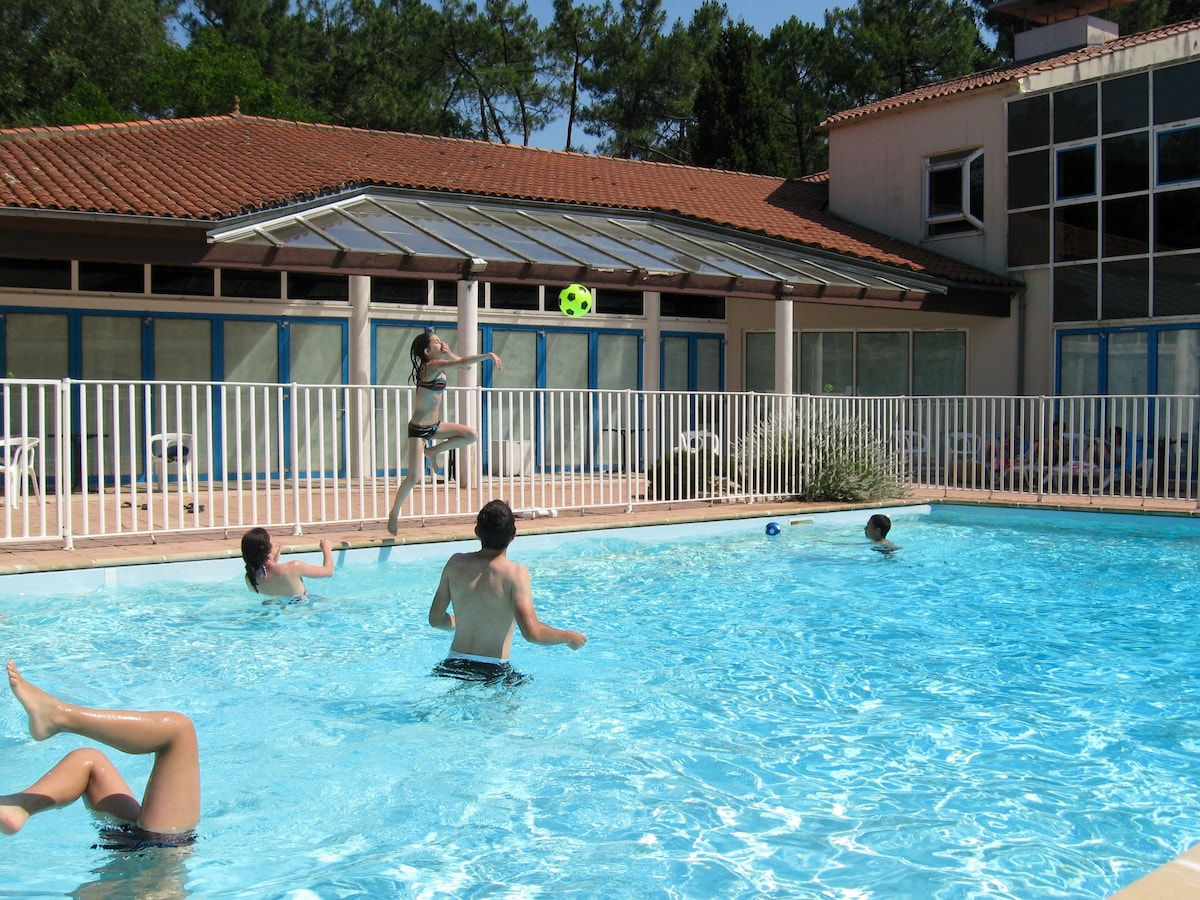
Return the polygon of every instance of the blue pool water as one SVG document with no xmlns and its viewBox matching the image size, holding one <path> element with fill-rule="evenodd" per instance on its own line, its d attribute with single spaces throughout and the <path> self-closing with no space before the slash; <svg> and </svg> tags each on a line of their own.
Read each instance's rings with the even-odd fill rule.
<svg viewBox="0 0 1200 900">
<path fill-rule="evenodd" d="M 763 521 L 519 538 L 510 553 L 531 567 L 540 615 L 551 624 L 583 630 L 591 640 L 579 652 L 514 643 L 513 662 L 533 679 L 507 691 L 430 677 L 449 642 L 424 622 L 448 546 L 342 554 L 333 580 L 315 583 L 327 599 L 296 607 L 267 606 L 245 590 L 235 561 L 2 580 L 0 645 L 30 679 L 71 700 L 97 705 L 181 709 L 195 719 L 202 742 L 204 817 L 195 847 L 131 857 L 94 849 L 95 827 L 80 805 L 36 817 L 16 837 L 0 838 L 0 897 L 61 896 L 307 898 L 358 897 L 793 897 L 836 898 L 1104 897 L 1200 841 L 1200 740 L 1194 715 L 1200 686 L 1199 522 L 1170 518 L 944 508 L 893 510 L 895 556 L 872 553 L 861 535 L 866 513 L 814 516 L 766 537 Z M 63 735 L 35 744 L 16 701 L 0 696 L 0 792 L 21 789 L 81 740 Z M 140 792 L 148 761 L 112 754 Z"/>
</svg>

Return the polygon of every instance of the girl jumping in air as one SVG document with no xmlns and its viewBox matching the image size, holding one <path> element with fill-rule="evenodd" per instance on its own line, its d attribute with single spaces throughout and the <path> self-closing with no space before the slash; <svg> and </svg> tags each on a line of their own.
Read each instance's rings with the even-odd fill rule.
<svg viewBox="0 0 1200 900">
<path fill-rule="evenodd" d="M 495 353 L 459 357 L 433 332 L 425 332 L 415 338 L 410 348 L 413 370 L 410 379 L 416 386 L 412 418 L 408 424 L 408 471 L 397 492 L 388 518 L 387 529 L 392 536 L 397 535 L 400 510 L 413 488 L 423 480 L 426 458 L 437 469 L 436 455 L 472 444 L 479 438 L 475 429 L 463 424 L 441 421 L 444 392 L 447 386 L 446 369 L 461 368 L 490 358 L 498 371 L 502 371 L 501 358 Z"/>
</svg>

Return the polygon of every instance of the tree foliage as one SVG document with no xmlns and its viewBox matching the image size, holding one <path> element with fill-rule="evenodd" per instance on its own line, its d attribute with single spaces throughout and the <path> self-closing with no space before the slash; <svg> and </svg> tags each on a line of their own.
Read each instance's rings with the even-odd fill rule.
<svg viewBox="0 0 1200 900">
<path fill-rule="evenodd" d="M 789 18 L 764 39 L 742 22 L 733 23 L 720 0 L 705 0 L 687 21 L 668 21 L 662 0 L 554 0 L 554 18 L 542 27 L 523 0 L 3 0 L 0 4 L 0 127 L 101 122 L 151 117 L 225 114 L 236 108 L 247 114 L 528 144 L 551 122 L 566 123 L 565 149 L 581 149 L 580 131 L 603 153 L 794 176 L 820 171 L 827 165 L 826 143 L 818 123 L 834 112 L 1009 59 L 1018 20 L 988 11 L 989 0 L 854 0 L 854 5 L 829 10 L 821 26 Z M 1200 15 L 1200 0 L 1143 0 L 1108 11 L 1126 33 Z M 981 24 L 997 42 L 994 51 L 981 38 Z"/>
</svg>

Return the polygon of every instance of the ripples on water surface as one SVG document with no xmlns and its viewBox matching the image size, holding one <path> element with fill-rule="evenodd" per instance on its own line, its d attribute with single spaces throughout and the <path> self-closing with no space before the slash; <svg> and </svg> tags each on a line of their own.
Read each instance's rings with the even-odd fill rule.
<svg viewBox="0 0 1200 900">
<path fill-rule="evenodd" d="M 517 539 L 511 555 L 530 566 L 542 619 L 590 635 L 582 652 L 514 643 L 513 662 L 534 678 L 516 689 L 483 688 L 429 677 L 449 641 L 424 623 L 442 562 L 349 554 L 331 581 L 314 583 L 328 598 L 298 607 L 265 606 L 244 590 L 236 565 L 212 563 L 218 581 L 144 584 L 55 597 L 6 593 L 0 601 L 2 656 L 18 658 L 28 676 L 66 698 L 94 705 L 179 708 L 195 718 L 202 741 L 205 817 L 194 848 L 131 858 L 91 849 L 96 830 L 79 806 L 38 816 L 16 837 L 0 839 L 0 896 L 255 897 L 752 897 L 762 895 L 833 898 L 1103 897 L 1200 841 L 1200 752 L 1194 705 L 1200 686 L 1198 523 L 1172 518 L 939 510 L 930 515 L 897 511 L 892 537 L 903 549 L 890 559 L 870 551 L 860 532 L 867 514 L 814 519 L 765 537 L 762 521 L 659 533 L 659 544 L 626 533 Z M 28 739 L 21 709 L 11 698 L 0 703 L 0 791 L 23 788 L 80 740 L 63 735 L 40 745 Z M 148 762 L 113 754 L 139 792 Z"/>
</svg>

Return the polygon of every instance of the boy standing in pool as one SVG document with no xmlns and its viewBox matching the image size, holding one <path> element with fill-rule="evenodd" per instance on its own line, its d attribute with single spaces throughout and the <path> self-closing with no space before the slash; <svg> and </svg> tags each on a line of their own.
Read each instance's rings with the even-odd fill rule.
<svg viewBox="0 0 1200 900">
<path fill-rule="evenodd" d="M 883 554 L 890 554 L 899 548 L 886 538 L 891 528 L 890 518 L 883 514 L 872 514 L 864 528 L 864 534 L 873 544 L 872 549 Z"/>
<path fill-rule="evenodd" d="M 516 534 L 515 518 L 510 507 L 503 500 L 493 500 L 484 506 L 477 515 L 475 533 L 481 542 L 481 549 L 475 552 L 454 554 L 445 565 L 427 619 L 433 628 L 455 632 L 448 658 L 434 667 L 434 673 L 441 676 L 490 682 L 518 678 L 508 661 L 514 630 L 517 625 L 528 642 L 544 645 L 566 644 L 573 650 L 579 649 L 588 640 L 582 633 L 548 626 L 539 620 L 532 599 L 530 575 L 526 567 L 507 558 L 507 549 Z"/>
</svg>

